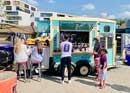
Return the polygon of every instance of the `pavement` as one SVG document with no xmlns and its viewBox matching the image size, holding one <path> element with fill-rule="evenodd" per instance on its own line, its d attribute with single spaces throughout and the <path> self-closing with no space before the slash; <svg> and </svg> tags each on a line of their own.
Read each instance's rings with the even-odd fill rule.
<svg viewBox="0 0 130 93">
<path fill-rule="evenodd" d="M 107 85 L 105 89 L 100 89 L 94 85 L 98 84 L 96 83 L 98 82 L 93 79 L 95 78 L 91 76 L 87 77 L 73 77 L 72 79 L 72 83 L 70 84 L 67 83 L 67 78 L 64 80 L 66 81 L 65 84 L 62 84 L 58 81 L 60 81 L 60 77 L 54 76 L 43 75 L 43 77 L 41 81 L 32 80 L 29 82 L 23 83 L 25 82 L 19 81 L 18 80 L 17 89 L 17 93 L 130 93 L 130 66 L 124 65 L 120 65 L 116 68 L 111 69 L 108 71 L 107 84 Z"/>
</svg>

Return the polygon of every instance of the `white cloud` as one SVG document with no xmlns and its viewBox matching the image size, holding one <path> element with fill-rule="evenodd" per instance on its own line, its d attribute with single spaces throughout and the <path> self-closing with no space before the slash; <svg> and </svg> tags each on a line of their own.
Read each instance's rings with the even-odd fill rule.
<svg viewBox="0 0 130 93">
<path fill-rule="evenodd" d="M 130 4 L 126 4 L 128 5 L 124 5 L 120 6 L 123 7 L 125 9 L 130 9 Z"/>
<path fill-rule="evenodd" d="M 120 18 L 130 18 L 130 11 L 125 11 L 121 13 L 119 15 Z"/>
<path fill-rule="evenodd" d="M 115 19 L 116 18 L 115 15 L 109 14 L 107 12 L 103 12 L 99 15 L 101 15 L 101 17 L 109 19 Z"/>
<path fill-rule="evenodd" d="M 90 3 L 91 4 L 87 4 L 82 6 L 82 10 L 94 10 L 95 9 L 95 5 Z"/>
<path fill-rule="evenodd" d="M 88 15 L 82 15 L 82 17 L 88 17 Z"/>
<path fill-rule="evenodd" d="M 48 0 L 48 3 L 55 3 L 55 1 L 53 0 Z"/>
<path fill-rule="evenodd" d="M 102 12 L 100 15 L 103 17 L 107 17 L 108 13 L 106 12 Z"/>
<path fill-rule="evenodd" d="M 35 0 L 28 0 L 26 1 L 33 5 L 38 5 L 38 2 Z"/>
<path fill-rule="evenodd" d="M 114 15 L 110 15 L 106 17 L 109 19 L 116 19 L 116 16 Z"/>
<path fill-rule="evenodd" d="M 127 8 L 130 8 L 130 4 L 129 5 L 128 3 Z"/>
</svg>

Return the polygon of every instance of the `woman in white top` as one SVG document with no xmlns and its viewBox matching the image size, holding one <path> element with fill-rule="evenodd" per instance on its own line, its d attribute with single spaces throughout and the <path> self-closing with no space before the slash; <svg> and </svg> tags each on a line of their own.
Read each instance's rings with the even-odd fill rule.
<svg viewBox="0 0 130 93">
<path fill-rule="evenodd" d="M 16 43 L 14 47 L 14 57 L 15 63 L 26 62 L 28 61 L 29 49 L 27 49 L 27 46 L 25 44 L 25 40 L 23 39 L 18 38 Z"/>
<path fill-rule="evenodd" d="M 31 53 L 32 51 L 30 61 L 33 62 L 42 62 L 43 60 L 43 47 L 40 41 L 36 41 L 34 49 L 33 47 L 32 49 Z"/>
</svg>

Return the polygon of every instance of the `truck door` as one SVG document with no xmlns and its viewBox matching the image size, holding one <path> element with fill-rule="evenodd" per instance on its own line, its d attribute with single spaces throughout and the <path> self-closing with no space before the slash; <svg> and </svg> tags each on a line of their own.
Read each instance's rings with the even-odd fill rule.
<svg viewBox="0 0 130 93">
<path fill-rule="evenodd" d="M 113 57 L 114 59 L 114 50 L 113 52 L 114 46 L 113 47 L 114 41 L 114 35 L 111 33 L 107 34 L 107 35 L 104 33 L 100 33 L 100 40 L 102 47 L 106 48 L 108 52 L 107 57 L 108 66 L 109 65 L 114 65 L 113 61 L 114 61 Z"/>
</svg>

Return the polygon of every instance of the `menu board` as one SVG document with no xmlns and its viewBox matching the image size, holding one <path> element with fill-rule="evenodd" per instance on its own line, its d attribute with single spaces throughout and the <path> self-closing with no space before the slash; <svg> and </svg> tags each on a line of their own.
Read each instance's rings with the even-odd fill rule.
<svg viewBox="0 0 130 93">
<path fill-rule="evenodd" d="M 66 21 L 62 21 L 61 23 L 60 21 L 60 29 L 62 30 L 66 30 L 66 31 L 70 30 L 75 31 L 88 31 L 92 29 L 93 29 L 93 28 L 95 24 L 92 22 L 84 22 L 78 21 L 80 22 L 68 21 L 70 22 Z"/>
</svg>

